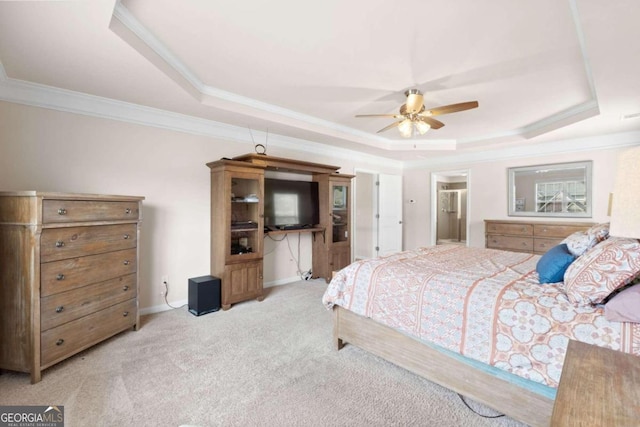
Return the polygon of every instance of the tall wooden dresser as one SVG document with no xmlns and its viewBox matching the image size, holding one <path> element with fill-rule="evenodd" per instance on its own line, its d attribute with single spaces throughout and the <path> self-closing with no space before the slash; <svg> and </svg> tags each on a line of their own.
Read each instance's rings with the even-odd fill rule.
<svg viewBox="0 0 640 427">
<path fill-rule="evenodd" d="M 26 191 L 22 192 L 0 192 L 0 369 L 4 369 L 30 373 L 32 384 L 41 380 L 41 371 L 95 344 L 129 328 L 137 329 L 139 325 L 138 300 L 138 268 L 140 227 L 142 218 L 142 197 L 97 195 Z"/>
</svg>

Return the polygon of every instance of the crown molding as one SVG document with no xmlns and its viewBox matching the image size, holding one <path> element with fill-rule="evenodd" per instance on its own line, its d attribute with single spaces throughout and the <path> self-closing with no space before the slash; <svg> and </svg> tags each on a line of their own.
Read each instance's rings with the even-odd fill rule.
<svg viewBox="0 0 640 427">
<path fill-rule="evenodd" d="M 245 144 L 252 148 L 255 140 L 268 140 L 268 145 L 312 155 L 320 155 L 352 161 L 356 158 L 369 164 L 407 170 L 475 163 L 585 151 L 616 148 L 640 144 L 640 132 L 633 132 L 613 134 L 568 140 L 563 140 L 559 145 L 557 140 L 543 143 L 534 143 L 514 147 L 462 153 L 453 151 L 451 156 L 439 156 L 434 158 L 414 161 L 400 161 L 306 140 L 253 130 L 253 140 L 247 128 L 236 126 L 163 110 L 25 81 L 9 78 L 0 61 L 0 100 L 20 104 L 106 119 L 115 120 L 174 131 L 205 136 Z M 405 149 L 409 150 L 412 143 L 402 142 L 406 145 Z"/>
<path fill-rule="evenodd" d="M 0 61 L 0 100 L 20 104 L 106 119 L 116 120 L 146 126 L 199 135 L 246 144 L 253 149 L 254 142 L 247 128 L 231 125 L 210 120 L 112 99 L 15 79 L 8 78 Z M 264 140 L 268 137 L 270 146 L 272 146 L 314 155 L 324 155 L 351 161 L 356 158 L 373 164 L 401 169 L 403 162 L 351 150 L 310 141 L 273 134 L 268 135 L 264 132 L 253 131 L 254 136 Z"/>
<path fill-rule="evenodd" d="M 540 143 L 529 143 L 521 146 L 464 153 L 453 156 L 440 157 L 404 163 L 404 170 L 427 169 L 464 165 L 522 158 L 530 158 L 560 154 L 619 148 L 640 145 L 640 131 L 634 131 L 581 138 L 557 140 Z"/>
</svg>

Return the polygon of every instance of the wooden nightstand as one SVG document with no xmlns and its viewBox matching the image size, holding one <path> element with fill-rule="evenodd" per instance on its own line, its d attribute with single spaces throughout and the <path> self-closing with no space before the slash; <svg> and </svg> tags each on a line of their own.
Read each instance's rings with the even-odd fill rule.
<svg viewBox="0 0 640 427">
<path fill-rule="evenodd" d="M 571 340 L 569 344 L 552 415 L 551 426 L 638 426 L 640 422 L 640 357 Z"/>
</svg>

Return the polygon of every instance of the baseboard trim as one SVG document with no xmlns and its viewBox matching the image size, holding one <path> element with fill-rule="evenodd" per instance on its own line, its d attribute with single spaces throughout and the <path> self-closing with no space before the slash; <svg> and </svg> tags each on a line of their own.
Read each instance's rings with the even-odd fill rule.
<svg viewBox="0 0 640 427">
<path fill-rule="evenodd" d="M 299 276 L 292 276 L 292 277 L 280 279 L 274 281 L 268 282 L 263 284 L 263 287 L 266 288 L 277 286 L 279 286 L 302 280 Z"/>
<path fill-rule="evenodd" d="M 187 299 L 181 300 L 168 302 L 174 307 L 170 307 L 166 304 L 157 305 L 143 308 L 139 310 L 141 316 L 158 313 L 171 310 L 175 307 L 181 308 L 189 303 Z M 302 280 L 297 276 L 281 279 L 275 281 L 264 283 L 263 287 L 267 288 L 284 285 L 289 283 L 296 282 Z"/>
<path fill-rule="evenodd" d="M 147 315 L 167 311 L 175 309 L 174 307 L 181 308 L 189 304 L 187 299 L 169 302 L 173 307 L 170 308 L 167 304 L 163 304 L 150 307 L 143 308 L 139 310 L 140 315 Z"/>
</svg>

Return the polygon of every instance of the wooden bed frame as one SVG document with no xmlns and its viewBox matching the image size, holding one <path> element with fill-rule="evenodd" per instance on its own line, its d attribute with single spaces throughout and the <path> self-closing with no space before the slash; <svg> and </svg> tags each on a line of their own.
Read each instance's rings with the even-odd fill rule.
<svg viewBox="0 0 640 427">
<path fill-rule="evenodd" d="M 518 386 L 507 381 L 481 371 L 386 326 L 337 306 L 334 306 L 334 338 L 338 351 L 348 342 L 431 381 L 486 405 L 512 418 L 532 426 L 549 426 L 554 404 L 554 400 Z"/>
</svg>

